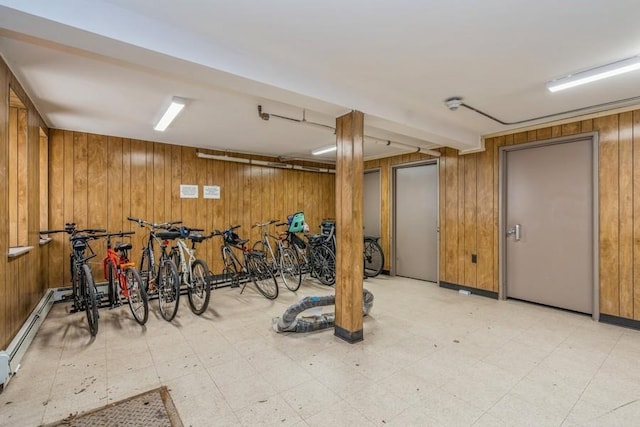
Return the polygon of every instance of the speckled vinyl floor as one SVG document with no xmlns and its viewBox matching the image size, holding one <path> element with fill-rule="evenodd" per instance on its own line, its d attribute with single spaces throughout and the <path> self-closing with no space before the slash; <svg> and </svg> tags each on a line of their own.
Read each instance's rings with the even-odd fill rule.
<svg viewBox="0 0 640 427">
<path fill-rule="evenodd" d="M 373 309 L 364 322 L 364 341 L 351 345 L 335 337 L 332 330 L 303 335 L 274 333 L 270 320 L 304 295 L 326 295 L 333 290 L 308 280 L 295 295 L 282 287 L 279 299 L 270 302 L 249 286 L 242 295 L 232 287 L 214 290 L 209 309 L 201 317 L 192 314 L 185 299 L 181 301 L 178 317 L 170 324 L 161 318 L 154 300 L 146 328 L 135 323 L 127 306 L 112 310 L 102 309 L 98 337 L 90 339 L 84 313 L 68 314 L 68 304 L 55 304 L 22 362 L 22 367 L 0 398 L 0 426 L 36 426 L 59 420 L 71 413 L 86 411 L 165 385 L 168 389 L 185 426 L 289 425 L 304 426 L 528 426 L 635 426 L 640 418 L 640 332 L 591 321 L 591 317 L 511 300 L 499 301 L 439 288 L 433 283 L 383 276 L 364 282 L 375 297 Z"/>
</svg>

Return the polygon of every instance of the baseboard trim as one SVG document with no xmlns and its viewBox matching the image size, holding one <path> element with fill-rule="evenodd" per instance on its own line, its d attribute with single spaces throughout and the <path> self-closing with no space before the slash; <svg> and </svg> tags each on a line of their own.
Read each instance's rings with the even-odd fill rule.
<svg viewBox="0 0 640 427">
<path fill-rule="evenodd" d="M 336 325 L 334 335 L 352 344 L 363 340 L 363 330 L 353 331 L 349 331 L 341 327 Z"/>
<path fill-rule="evenodd" d="M 601 313 L 599 319 L 600 322 L 633 329 L 640 330 L 640 321 L 632 319 L 624 318 L 616 316 L 608 315 Z"/>
<path fill-rule="evenodd" d="M 460 285 L 444 281 L 440 281 L 439 286 L 447 289 L 456 290 L 464 290 L 474 294 L 498 300 L 498 293 L 481 289 L 474 288 L 462 285 Z"/>
</svg>

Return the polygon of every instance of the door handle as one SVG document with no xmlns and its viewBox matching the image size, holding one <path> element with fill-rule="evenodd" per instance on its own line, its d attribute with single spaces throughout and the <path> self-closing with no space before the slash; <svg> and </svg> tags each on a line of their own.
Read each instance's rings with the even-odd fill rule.
<svg viewBox="0 0 640 427">
<path fill-rule="evenodd" d="M 514 240 L 518 242 L 521 238 L 521 224 L 516 224 L 511 228 L 507 230 L 507 236 L 514 235 Z"/>
</svg>

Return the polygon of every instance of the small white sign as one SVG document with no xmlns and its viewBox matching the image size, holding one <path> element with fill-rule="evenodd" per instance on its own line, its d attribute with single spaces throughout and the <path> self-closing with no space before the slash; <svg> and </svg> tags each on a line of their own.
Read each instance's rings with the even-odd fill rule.
<svg viewBox="0 0 640 427">
<path fill-rule="evenodd" d="M 197 199 L 198 197 L 198 185 L 180 185 L 180 198 L 193 198 Z"/>
<path fill-rule="evenodd" d="M 209 186 L 205 185 L 204 187 L 203 185 L 203 198 L 206 199 L 220 199 L 220 186 Z"/>
</svg>

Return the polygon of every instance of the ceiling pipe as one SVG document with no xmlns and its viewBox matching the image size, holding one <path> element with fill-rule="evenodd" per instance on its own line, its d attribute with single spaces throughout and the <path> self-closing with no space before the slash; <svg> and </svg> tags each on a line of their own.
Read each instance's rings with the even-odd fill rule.
<svg viewBox="0 0 640 427">
<path fill-rule="evenodd" d="M 195 155 L 199 158 L 240 163 L 244 164 L 268 167 L 283 169 L 288 169 L 324 173 L 335 173 L 335 169 L 322 168 L 309 166 L 295 165 L 278 162 L 274 162 L 236 157 L 225 155 L 216 155 L 204 153 L 197 151 Z"/>
<path fill-rule="evenodd" d="M 455 96 L 457 97 L 451 97 L 445 100 L 445 104 L 451 111 L 455 111 L 462 107 L 466 108 L 479 114 L 502 125 L 508 126 L 513 125 L 518 125 L 541 120 L 553 118 L 570 114 L 575 114 L 572 116 L 564 117 L 567 119 L 575 118 L 584 115 L 582 114 L 576 114 L 593 110 L 592 112 L 598 112 L 610 107 L 623 104 L 629 104 L 640 101 L 640 96 L 638 96 L 612 101 L 560 112 L 527 119 L 510 122 L 503 121 L 481 110 L 466 104 L 461 97 Z"/>
<path fill-rule="evenodd" d="M 365 134 L 364 139 L 371 139 L 375 141 L 383 143 L 388 146 L 410 150 L 415 150 L 415 152 L 429 155 L 435 157 L 440 157 L 441 153 L 438 151 L 415 145 L 397 142 Z M 264 112 L 262 106 L 258 104 L 258 114 L 261 119 L 267 121 L 272 117 L 274 117 L 302 124 L 309 124 L 325 128 L 330 130 L 335 134 L 336 130 L 334 127 L 319 123 L 306 120 L 306 110 L 303 109 L 303 118 L 300 119 Z"/>
</svg>

